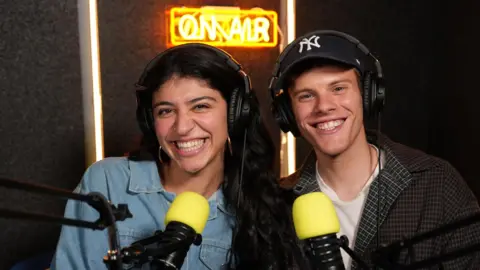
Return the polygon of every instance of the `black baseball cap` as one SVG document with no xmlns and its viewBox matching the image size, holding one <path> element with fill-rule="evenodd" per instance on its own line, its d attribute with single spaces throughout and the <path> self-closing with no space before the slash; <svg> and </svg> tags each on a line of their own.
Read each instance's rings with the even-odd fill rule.
<svg viewBox="0 0 480 270">
<path fill-rule="evenodd" d="M 344 33 L 335 31 L 328 30 L 326 31 L 317 31 L 311 32 L 298 38 L 288 45 L 277 61 L 277 65 L 274 71 L 273 77 L 270 83 L 270 88 L 276 92 L 283 88 L 285 79 L 293 67 L 306 60 L 317 59 L 323 59 L 351 66 L 357 69 L 362 76 L 366 70 L 371 70 L 371 65 L 366 56 L 370 54 L 367 48 L 354 38 Z"/>
</svg>

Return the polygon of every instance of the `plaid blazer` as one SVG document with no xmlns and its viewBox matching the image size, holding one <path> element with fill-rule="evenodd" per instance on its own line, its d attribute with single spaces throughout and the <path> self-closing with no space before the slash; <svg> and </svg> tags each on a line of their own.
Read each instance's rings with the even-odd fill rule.
<svg viewBox="0 0 480 270">
<path fill-rule="evenodd" d="M 460 175 L 448 162 L 392 141 L 384 135 L 379 134 L 378 139 L 374 143 L 382 149 L 385 154 L 385 163 L 379 175 L 372 183 L 369 191 L 356 235 L 354 251 L 372 267 L 372 252 L 379 247 L 377 240 L 379 238 L 380 245 L 387 244 L 425 232 L 467 216 L 475 214 L 480 212 L 478 201 Z M 396 262 L 406 264 L 426 259 L 473 244 L 480 244 L 480 221 L 478 223 L 429 240 L 418 243 L 413 250 L 414 258 L 407 256 L 407 250 L 401 252 Z M 316 178 L 316 157 L 313 150 L 300 169 L 290 176 L 280 179 L 280 186 L 284 188 L 292 201 L 300 195 L 320 190 Z M 480 269 L 480 252 L 467 254 L 460 258 L 445 262 L 439 266 L 424 269 Z M 357 262 L 352 262 L 352 269 L 359 269 Z"/>
</svg>

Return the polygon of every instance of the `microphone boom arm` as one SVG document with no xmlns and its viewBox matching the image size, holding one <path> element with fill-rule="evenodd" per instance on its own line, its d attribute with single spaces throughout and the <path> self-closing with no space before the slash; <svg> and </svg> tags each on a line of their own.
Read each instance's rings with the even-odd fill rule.
<svg viewBox="0 0 480 270">
<path fill-rule="evenodd" d="M 88 194 L 83 194 L 73 193 L 69 191 L 43 185 L 25 182 L 25 181 L 12 180 L 0 177 L 0 186 L 12 189 L 16 189 L 36 193 L 49 195 L 88 203 L 92 207 L 99 212 L 100 217 L 94 222 L 67 218 L 43 214 L 12 210 L 0 208 L 0 217 L 14 218 L 47 222 L 96 230 L 108 229 L 109 245 L 110 249 L 105 260 L 110 269 L 122 269 L 122 264 L 117 235 L 116 220 L 121 221 L 133 217 L 126 204 L 119 204 L 118 208 L 113 205 L 100 193 L 96 192 L 92 192 Z"/>
<path fill-rule="evenodd" d="M 0 208 L 0 217 L 5 218 L 9 218 L 20 219 L 45 222 L 65 225 L 96 230 L 104 229 L 104 227 L 99 225 L 97 222 L 93 222 L 81 220 L 72 219 L 56 216 L 44 214 L 27 212 L 7 209 L 5 208 Z"/>
<path fill-rule="evenodd" d="M 437 264 L 441 262 L 451 260 L 465 255 L 471 252 L 480 250 L 480 243 L 475 244 L 430 258 L 419 261 L 413 262 L 407 265 L 402 265 L 394 263 L 397 259 L 403 249 L 411 249 L 416 244 L 422 241 L 430 239 L 453 231 L 457 229 L 471 225 L 476 222 L 480 221 L 480 213 L 477 213 L 447 224 L 433 230 L 425 232 L 407 239 L 403 239 L 386 246 L 382 247 L 374 252 L 372 257 L 375 264 L 381 267 L 395 267 L 395 269 L 418 269 Z"/>
</svg>

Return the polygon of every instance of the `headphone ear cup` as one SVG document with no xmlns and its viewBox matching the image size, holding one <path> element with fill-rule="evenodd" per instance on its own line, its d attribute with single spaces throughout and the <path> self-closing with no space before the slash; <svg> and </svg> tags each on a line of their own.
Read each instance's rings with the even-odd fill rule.
<svg viewBox="0 0 480 270">
<path fill-rule="evenodd" d="M 235 137 L 234 134 L 243 134 L 243 129 L 247 128 L 250 118 L 250 97 L 246 96 L 246 94 L 243 88 L 237 88 L 233 90 L 231 97 L 228 109 L 228 128 L 230 137 Z"/>
<path fill-rule="evenodd" d="M 289 128 L 288 124 L 286 124 L 284 113 L 283 113 L 279 100 L 280 99 L 278 96 L 277 98 L 273 100 L 271 108 L 271 110 L 276 122 L 279 126 L 282 131 L 285 132 L 285 133 L 290 131 Z"/>
<path fill-rule="evenodd" d="M 146 135 L 150 134 L 155 131 L 152 129 L 153 125 L 151 114 L 148 110 L 141 106 L 137 106 L 136 114 L 137 118 L 137 121 L 142 132 Z"/>
<path fill-rule="evenodd" d="M 137 101 L 137 105 L 136 114 L 137 122 L 144 136 L 156 138 L 153 120 L 153 113 L 151 109 L 145 104 L 151 104 L 151 98 L 148 92 L 139 90 L 137 90 L 136 95 Z"/>
<path fill-rule="evenodd" d="M 371 109 L 372 101 L 371 103 L 372 94 L 371 89 L 372 91 L 372 73 L 370 72 L 366 72 L 364 76 L 363 83 L 363 106 L 364 118 L 369 118 L 371 115 Z"/>
<path fill-rule="evenodd" d="M 274 116 L 277 123 L 282 131 L 286 133 L 290 132 L 296 137 L 300 137 L 300 132 L 296 123 L 288 98 L 285 94 L 281 93 L 275 97 L 272 103 L 272 112 Z"/>
<path fill-rule="evenodd" d="M 383 108 L 385 104 L 385 100 L 386 92 L 384 83 L 382 79 L 380 78 L 376 78 L 375 81 L 375 100 L 374 106 L 376 111 L 379 112 L 383 111 Z"/>
<path fill-rule="evenodd" d="M 228 124 L 227 122 L 228 127 L 228 131 L 230 136 L 235 133 L 234 132 L 236 128 L 235 122 L 236 123 L 237 123 L 238 117 L 239 115 L 237 111 L 238 108 L 241 108 L 241 104 L 238 103 L 241 102 L 240 92 L 240 88 L 235 88 L 232 93 L 230 98 L 230 102 L 228 108 Z"/>
<path fill-rule="evenodd" d="M 240 99 L 241 99 L 241 104 L 237 104 L 242 106 L 241 107 L 241 111 L 239 113 L 239 119 L 237 119 L 242 125 L 245 129 L 247 127 L 250 121 L 251 117 L 251 112 L 250 107 L 252 100 L 251 96 L 246 96 L 245 92 L 242 91 Z"/>
</svg>

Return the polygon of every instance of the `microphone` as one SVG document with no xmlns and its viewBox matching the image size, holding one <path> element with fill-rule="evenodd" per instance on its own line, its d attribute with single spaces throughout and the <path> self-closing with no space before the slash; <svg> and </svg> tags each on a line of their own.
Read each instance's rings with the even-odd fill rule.
<svg viewBox="0 0 480 270">
<path fill-rule="evenodd" d="M 293 204 L 293 219 L 295 231 L 299 240 L 305 240 L 307 247 L 307 253 L 312 269 L 319 270 L 345 270 L 345 268 L 341 254 L 340 249 L 341 244 L 336 235 L 340 229 L 339 221 L 332 202 L 327 196 L 320 192 L 312 192 L 298 197 Z"/>
<path fill-rule="evenodd" d="M 191 244 L 200 245 L 202 241 L 201 233 L 202 233 L 206 224 L 209 214 L 209 206 L 208 202 L 202 195 L 192 192 L 185 192 L 178 195 L 172 203 L 166 214 L 165 219 L 166 227 L 164 231 L 156 231 L 153 236 L 135 242 L 130 246 L 121 250 L 124 263 L 140 266 L 146 263 L 150 263 L 152 269 L 171 270 L 179 270 L 182 266 Z"/>
</svg>

